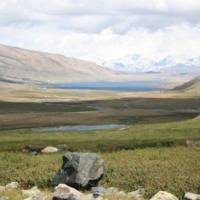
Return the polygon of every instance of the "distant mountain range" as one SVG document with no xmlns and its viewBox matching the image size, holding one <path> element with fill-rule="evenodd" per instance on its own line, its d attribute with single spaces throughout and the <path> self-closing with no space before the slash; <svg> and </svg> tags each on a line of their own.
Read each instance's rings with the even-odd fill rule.
<svg viewBox="0 0 200 200">
<path fill-rule="evenodd" d="M 129 63 L 128 61 L 126 66 L 119 62 L 113 69 L 106 68 L 96 64 L 95 63 L 73 58 L 66 57 L 62 55 L 46 53 L 42 52 L 34 51 L 4 45 L 0 45 L 0 83 L 22 83 L 45 84 L 75 83 L 90 82 L 118 82 L 151 81 L 162 82 L 162 88 L 171 88 L 189 80 L 195 76 L 188 76 L 183 73 L 192 72 L 190 71 L 197 73 L 195 68 L 193 68 L 191 64 L 190 68 L 181 66 L 172 67 L 171 66 L 171 70 L 165 71 L 154 70 L 149 67 L 144 67 L 143 72 L 129 72 L 128 68 L 131 67 L 131 62 Z M 169 65 L 169 58 L 160 62 L 164 65 Z M 176 72 L 176 67 L 179 72 L 182 68 L 181 74 L 175 75 L 172 76 L 173 72 Z M 139 59 L 137 55 L 127 59 L 127 60 Z M 188 65 L 192 62 L 198 62 L 193 60 L 185 64 Z M 122 68 L 127 68 L 127 70 L 122 70 Z"/>
<path fill-rule="evenodd" d="M 60 55 L 40 52 L 27 50 L 19 48 L 2 45 L 0 45 L 0 81 L 8 82 L 21 83 L 31 82 L 36 83 L 44 82 L 49 83 L 54 83 L 81 82 L 104 81 L 115 81 L 127 79 L 127 75 L 121 74 L 107 68 L 105 68 L 94 63 L 86 61 L 73 58 L 70 58 Z"/>
<path fill-rule="evenodd" d="M 199 57 L 195 57 L 185 58 L 182 60 L 169 56 L 158 58 L 149 58 L 142 56 L 138 54 L 132 54 L 134 55 L 129 55 L 116 60 L 112 60 L 108 62 L 103 63 L 103 66 L 107 66 L 111 67 L 111 69 L 115 70 L 135 73 L 139 72 L 150 73 L 166 73 L 179 75 L 186 74 L 190 75 L 198 73 L 200 74 L 200 55 Z"/>
</svg>

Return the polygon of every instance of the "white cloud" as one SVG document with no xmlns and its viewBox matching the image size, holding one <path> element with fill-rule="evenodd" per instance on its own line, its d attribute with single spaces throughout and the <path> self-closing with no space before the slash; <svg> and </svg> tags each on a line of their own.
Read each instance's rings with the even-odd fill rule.
<svg viewBox="0 0 200 200">
<path fill-rule="evenodd" d="M 147 69 L 151 67 L 158 67 L 157 65 L 153 66 L 156 63 L 165 58 L 170 58 L 171 62 L 187 62 L 187 60 L 194 57 L 199 59 L 200 53 L 200 0 L 194 0 L 187 1 L 177 0 L 107 0 L 44 0 L 8 0 L 0 2 L 0 42 L 11 45 L 38 50 L 64 54 L 65 55 L 91 60 L 101 64 L 103 63 L 107 66 L 112 66 L 115 62 L 119 61 L 131 68 Z M 139 55 L 139 59 L 132 59 L 131 55 Z"/>
</svg>

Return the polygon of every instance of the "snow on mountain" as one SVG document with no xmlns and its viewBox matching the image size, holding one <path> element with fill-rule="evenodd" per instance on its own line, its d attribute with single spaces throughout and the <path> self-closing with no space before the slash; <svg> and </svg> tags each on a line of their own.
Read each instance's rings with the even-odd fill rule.
<svg viewBox="0 0 200 200">
<path fill-rule="evenodd" d="M 189 74 L 196 73 L 200 73 L 200 57 L 178 58 L 170 56 L 161 57 L 155 58 L 148 58 L 138 54 L 132 54 L 134 55 L 129 55 L 125 57 L 116 60 L 112 60 L 108 62 L 105 62 L 101 65 L 108 67 L 115 70 L 127 72 L 144 72 L 149 73 L 147 72 L 155 73 L 159 73 L 163 72 L 175 74 L 185 74 L 183 73 Z"/>
</svg>

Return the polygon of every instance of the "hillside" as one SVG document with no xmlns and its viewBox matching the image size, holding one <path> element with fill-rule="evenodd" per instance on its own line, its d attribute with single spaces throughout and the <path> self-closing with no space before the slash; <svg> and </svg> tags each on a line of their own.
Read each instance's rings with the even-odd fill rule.
<svg viewBox="0 0 200 200">
<path fill-rule="evenodd" d="M 4 46 L 6 45 L 0 45 L 0 80 L 6 82 L 47 82 L 51 83 L 62 82 L 73 82 L 96 81 L 100 81 L 111 80 L 116 81 L 122 77 L 113 71 L 98 65 L 94 63 L 81 60 L 73 58 L 69 58 L 61 55 L 40 52 L 27 50 L 14 47 Z"/>
<path fill-rule="evenodd" d="M 196 77 L 196 78 L 189 81 L 175 88 L 173 89 L 177 91 L 193 92 L 198 93 L 199 95 L 200 91 L 200 76 Z"/>
</svg>

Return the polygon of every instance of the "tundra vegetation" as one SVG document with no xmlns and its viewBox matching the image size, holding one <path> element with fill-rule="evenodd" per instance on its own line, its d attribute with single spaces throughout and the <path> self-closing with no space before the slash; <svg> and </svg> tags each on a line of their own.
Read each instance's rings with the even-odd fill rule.
<svg viewBox="0 0 200 200">
<path fill-rule="evenodd" d="M 176 195 L 180 198 L 188 191 L 200 193 L 200 147 L 199 143 L 200 139 L 200 117 L 198 117 L 199 112 L 200 98 L 127 98 L 128 99 L 90 101 L 65 103 L 17 103 L 1 102 L 0 117 L 0 185 L 4 185 L 13 181 L 18 181 L 22 187 L 27 188 L 36 185 L 45 190 L 51 190 L 51 182 L 52 178 L 58 170 L 62 163 L 63 150 L 53 154 L 41 154 L 35 155 L 22 152 L 27 145 L 31 145 L 38 149 L 48 146 L 64 146 L 64 151 L 97 152 L 105 159 L 107 170 L 106 174 L 101 181 L 100 185 L 107 187 L 113 186 L 128 192 L 138 189 L 138 187 L 144 187 L 146 191 L 146 197 L 150 197 L 160 190 L 164 190 L 172 193 Z M 69 132 L 33 132 L 32 127 L 63 125 L 88 124 L 112 124 L 110 123 L 124 124 L 128 127 L 119 129 L 95 131 L 87 131 L 81 132 L 77 131 Z M 17 200 L 20 199 L 20 194 L 13 194 Z"/>
</svg>

